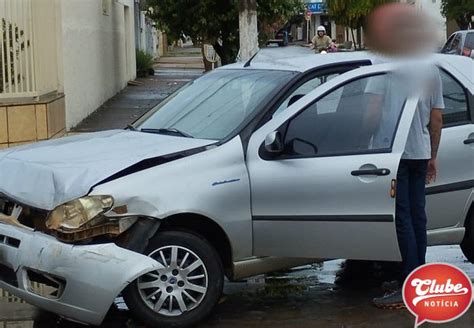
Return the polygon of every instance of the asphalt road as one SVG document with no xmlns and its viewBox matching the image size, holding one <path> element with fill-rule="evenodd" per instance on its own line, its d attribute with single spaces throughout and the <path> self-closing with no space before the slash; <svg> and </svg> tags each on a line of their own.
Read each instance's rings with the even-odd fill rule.
<svg viewBox="0 0 474 328">
<path fill-rule="evenodd" d="M 330 328 L 395 327 L 414 327 L 414 317 L 406 310 L 381 310 L 374 307 L 371 302 L 372 298 L 381 295 L 380 283 L 385 280 L 392 279 L 395 274 L 395 265 L 388 263 L 360 262 L 336 260 L 318 264 L 297 268 L 287 272 L 254 278 L 248 281 L 226 284 L 225 291 L 226 295 L 210 317 L 197 328 L 236 328 L 240 327 L 279 328 L 299 327 L 303 328 L 326 327 Z M 474 266 L 466 262 L 458 246 L 429 247 L 428 262 L 444 262 L 453 264 L 464 270 L 474 280 Z M 40 312 L 40 317 L 35 321 L 16 322 L 15 328 L 55 328 L 75 328 L 83 326 L 62 320 L 50 315 Z M 143 328 L 141 324 L 131 319 L 127 311 L 116 311 L 109 314 L 101 328 Z M 457 327 L 461 328 L 474 327 L 474 306 L 464 316 L 452 323 L 439 325 L 425 324 L 421 327 Z M 2 311 L 0 307 L 0 319 Z"/>
</svg>

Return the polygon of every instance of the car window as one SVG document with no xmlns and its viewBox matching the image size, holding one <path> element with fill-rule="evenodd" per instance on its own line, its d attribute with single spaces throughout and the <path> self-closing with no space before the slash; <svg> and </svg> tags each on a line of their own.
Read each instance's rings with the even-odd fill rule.
<svg viewBox="0 0 474 328">
<path fill-rule="evenodd" d="M 467 33 L 465 41 L 464 48 L 466 48 L 471 51 L 474 50 L 474 32 L 469 32 L 471 33 Z"/>
<path fill-rule="evenodd" d="M 467 98 L 465 91 L 459 83 L 447 73 L 444 71 L 440 70 L 441 77 L 443 90 L 443 96 L 445 107 L 443 111 L 443 116 L 444 124 L 446 125 L 469 121 L 469 116 Z"/>
<path fill-rule="evenodd" d="M 304 83 L 300 86 L 294 91 L 285 99 L 274 113 L 273 116 L 274 116 L 281 112 L 285 109 L 304 96 L 315 89 L 322 84 L 327 82 L 341 73 L 332 73 L 328 74 L 319 75 L 311 79 Z"/>
<path fill-rule="evenodd" d="M 292 157 L 330 156 L 348 154 L 375 152 L 389 152 L 392 146 L 396 128 L 405 99 L 396 90 L 400 90 L 400 86 L 394 84 L 389 75 L 378 75 L 352 81 L 334 90 L 308 107 L 289 122 L 284 134 L 285 150 L 286 155 Z"/>
<path fill-rule="evenodd" d="M 444 53 L 446 53 L 450 51 L 452 44 L 452 43 L 454 39 L 455 35 L 454 33 L 453 35 L 451 35 L 445 44 L 441 52 Z"/>
<path fill-rule="evenodd" d="M 457 34 L 454 39 L 449 51 L 450 53 L 454 54 L 461 55 L 462 45 L 462 36 L 461 34 Z"/>
</svg>

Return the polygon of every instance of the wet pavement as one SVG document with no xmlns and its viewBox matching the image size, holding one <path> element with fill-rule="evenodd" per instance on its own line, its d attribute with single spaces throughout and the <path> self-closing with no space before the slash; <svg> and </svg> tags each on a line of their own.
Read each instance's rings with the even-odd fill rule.
<svg viewBox="0 0 474 328">
<path fill-rule="evenodd" d="M 220 327 L 225 328 L 248 327 L 270 328 L 317 327 L 351 328 L 374 327 L 414 327 L 414 317 L 406 310 L 379 310 L 370 303 L 372 298 L 381 295 L 380 282 L 394 278 L 397 264 L 335 260 L 294 269 L 287 272 L 275 273 L 265 277 L 261 276 L 241 282 L 226 283 L 225 296 L 210 317 L 197 328 L 207 328 Z M 428 261 L 452 263 L 462 269 L 474 280 L 474 266 L 466 262 L 458 246 L 431 247 L 428 252 Z M 25 321 L 18 327 L 51 328 L 74 328 L 83 326 L 62 320 L 39 311 L 39 317 L 35 322 Z M 100 328 L 145 328 L 130 318 L 128 311 L 113 310 Z M 452 323 L 439 325 L 425 323 L 422 327 L 474 327 L 474 306 L 464 316 Z M 0 319 L 2 312 L 0 307 Z"/>
<path fill-rule="evenodd" d="M 157 105 L 170 95 L 187 83 L 201 76 L 204 71 L 200 50 L 192 49 L 178 49 L 174 52 L 170 52 L 170 57 L 163 57 L 154 65 L 154 75 L 137 79 L 134 84 L 130 85 L 106 102 L 99 108 L 69 132 L 79 133 L 99 131 L 111 129 L 122 129 L 136 120 L 148 111 Z"/>
</svg>

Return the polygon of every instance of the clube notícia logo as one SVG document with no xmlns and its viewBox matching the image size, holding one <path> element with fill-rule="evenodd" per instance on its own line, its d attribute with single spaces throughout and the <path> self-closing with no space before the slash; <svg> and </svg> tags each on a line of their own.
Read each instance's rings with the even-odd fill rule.
<svg viewBox="0 0 474 328">
<path fill-rule="evenodd" d="M 463 271 L 453 265 L 442 263 L 431 263 L 419 267 L 412 272 L 405 281 L 403 287 L 403 297 L 405 304 L 411 313 L 416 317 L 415 324 L 415 328 L 421 325 L 425 322 L 440 323 L 444 323 L 452 321 L 462 316 L 471 306 L 473 297 L 471 280 Z"/>
</svg>

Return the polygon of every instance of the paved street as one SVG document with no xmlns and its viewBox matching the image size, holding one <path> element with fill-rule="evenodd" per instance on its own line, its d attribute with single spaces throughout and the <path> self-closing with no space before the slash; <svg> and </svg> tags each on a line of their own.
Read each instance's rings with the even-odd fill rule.
<svg viewBox="0 0 474 328">
<path fill-rule="evenodd" d="M 295 269 L 285 273 L 281 273 L 237 283 L 227 283 L 225 287 L 226 296 L 210 318 L 201 324 L 198 328 L 209 328 L 218 327 L 225 328 L 248 327 L 271 328 L 316 327 L 353 328 L 372 327 L 413 327 L 414 317 L 406 310 L 379 310 L 372 306 L 370 300 L 381 293 L 379 286 L 382 280 L 393 278 L 393 265 L 382 265 L 370 262 L 345 262 L 341 260 L 336 260 Z M 428 255 L 428 262 L 442 261 L 453 264 L 463 269 L 474 280 L 474 266 L 466 262 L 458 246 L 430 247 Z M 22 328 L 32 327 L 33 323 L 35 328 L 77 328 L 79 325 L 60 320 L 39 311 L 36 322 L 29 320 L 16 323 L 15 327 Z M 144 327 L 130 319 L 127 311 L 111 312 L 101 328 Z M 440 325 L 424 324 L 423 327 L 472 327 L 474 323 L 474 307 L 462 317 L 453 323 Z M 25 320 L 24 313 L 33 313 L 30 307 L 24 306 L 19 315 L 18 320 Z M 0 318 L 6 319 L 11 313 L 5 313 L 9 309 L 2 306 L 0 310 Z M 21 311 L 17 306 L 16 311 Z"/>
</svg>

